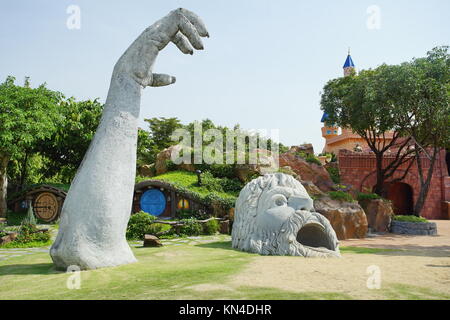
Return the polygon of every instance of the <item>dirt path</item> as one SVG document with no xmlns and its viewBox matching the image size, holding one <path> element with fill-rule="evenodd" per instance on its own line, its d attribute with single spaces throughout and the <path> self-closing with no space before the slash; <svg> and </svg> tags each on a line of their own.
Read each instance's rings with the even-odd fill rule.
<svg viewBox="0 0 450 320">
<path fill-rule="evenodd" d="M 438 232 L 438 236 L 413 236 L 389 234 L 382 235 L 371 238 L 361 239 L 344 240 L 340 242 L 340 247 L 348 246 L 359 247 L 378 248 L 397 249 L 420 250 L 442 250 L 448 252 L 450 256 L 450 220 L 437 220 L 433 222 L 437 223 Z"/>
<path fill-rule="evenodd" d="M 340 242 L 342 246 L 364 247 L 393 249 L 399 251 L 388 251 L 371 254 L 344 253 L 342 259 L 301 259 L 294 257 L 258 257 L 242 272 L 234 277 L 227 285 L 231 288 L 241 286 L 253 286 L 279 289 L 297 292 L 338 292 L 359 299 L 446 298 L 450 298 L 450 221 L 438 221 L 438 231 L 440 235 L 436 237 L 394 235 L 390 234 L 362 240 L 348 240 Z M 367 271 L 368 266 L 377 266 L 381 272 L 381 290 L 372 290 L 367 288 L 367 281 L 370 275 Z"/>
</svg>

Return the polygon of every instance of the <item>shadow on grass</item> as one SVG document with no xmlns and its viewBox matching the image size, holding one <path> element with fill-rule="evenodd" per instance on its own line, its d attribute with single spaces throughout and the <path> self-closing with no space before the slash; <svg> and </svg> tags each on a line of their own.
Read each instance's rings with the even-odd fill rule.
<svg viewBox="0 0 450 320">
<path fill-rule="evenodd" d="M 0 276 L 11 275 L 38 275 L 63 273 L 63 271 L 59 271 L 55 269 L 53 263 L 39 263 L 35 264 L 18 264 L 4 265 L 0 266 Z"/>
<path fill-rule="evenodd" d="M 450 265 L 438 265 L 428 264 L 424 266 L 428 267 L 441 268 L 450 268 Z"/>
<path fill-rule="evenodd" d="M 238 250 L 233 248 L 232 247 L 232 242 L 230 241 L 216 241 L 218 242 L 213 242 L 198 244 L 194 246 L 204 248 L 218 249 L 222 249 L 226 250 L 237 251 L 242 252 Z"/>
</svg>

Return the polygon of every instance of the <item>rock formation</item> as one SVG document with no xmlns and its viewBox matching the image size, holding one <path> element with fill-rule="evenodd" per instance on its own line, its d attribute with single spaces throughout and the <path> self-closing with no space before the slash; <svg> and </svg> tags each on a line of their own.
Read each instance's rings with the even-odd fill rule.
<svg viewBox="0 0 450 320">
<path fill-rule="evenodd" d="M 153 65 L 160 51 L 172 41 L 184 54 L 193 54 L 193 48 L 200 50 L 204 48 L 201 38 L 209 35 L 203 23 L 194 13 L 181 8 L 171 12 L 148 28 L 136 39 L 121 57 L 115 65 L 101 121 L 96 133 L 72 183 L 63 207 L 58 235 L 50 251 L 51 256 L 56 267 L 63 270 L 74 264 L 82 269 L 92 269 L 131 263 L 137 261 L 124 237 L 131 210 L 136 168 L 137 125 L 140 109 L 141 90 L 147 86 L 156 87 L 169 85 L 175 82 L 175 77 L 153 73 Z"/>
<path fill-rule="evenodd" d="M 377 199 L 373 200 L 363 200 L 359 202 L 363 209 L 367 217 L 368 222 L 368 226 L 372 231 L 377 232 L 389 232 L 390 227 L 393 215 L 394 215 L 392 204 L 388 201 L 381 199 Z"/>
<path fill-rule="evenodd" d="M 298 175 L 302 181 L 310 181 L 314 183 L 319 189 L 326 192 L 334 190 L 334 184 L 330 177 L 329 173 L 324 167 L 314 163 L 309 163 L 305 160 L 294 153 L 288 152 L 287 153 L 281 154 L 279 158 L 279 163 L 280 167 L 288 166 Z"/>
<path fill-rule="evenodd" d="M 315 200 L 314 205 L 315 210 L 327 218 L 335 231 L 338 238 L 340 240 L 356 238 L 365 238 L 368 230 L 368 222 L 364 211 L 358 203 L 344 202 L 345 201 L 333 200 L 328 197 L 322 197 Z"/>
</svg>

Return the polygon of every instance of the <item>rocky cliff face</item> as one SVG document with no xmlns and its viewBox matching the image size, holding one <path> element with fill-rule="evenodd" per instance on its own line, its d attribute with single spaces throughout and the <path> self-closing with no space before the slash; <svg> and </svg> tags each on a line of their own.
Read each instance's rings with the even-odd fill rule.
<svg viewBox="0 0 450 320">
<path fill-rule="evenodd" d="M 314 183 L 320 190 L 325 192 L 334 190 L 334 184 L 328 172 L 324 167 L 314 163 L 309 163 L 302 158 L 291 152 L 288 152 L 280 155 L 280 167 L 290 167 L 292 171 L 299 175 L 302 181 L 310 181 Z"/>
<path fill-rule="evenodd" d="M 359 202 L 362 207 L 365 211 L 368 222 L 368 226 L 372 231 L 377 232 L 389 232 L 390 225 L 394 214 L 391 203 L 387 201 L 380 199 L 374 200 L 364 200 Z"/>
<path fill-rule="evenodd" d="M 326 217 L 330 222 L 337 235 L 338 239 L 340 240 L 356 238 L 365 238 L 368 231 L 368 224 L 365 212 L 359 204 L 334 200 L 328 197 L 322 197 L 314 201 L 315 210 Z"/>
</svg>

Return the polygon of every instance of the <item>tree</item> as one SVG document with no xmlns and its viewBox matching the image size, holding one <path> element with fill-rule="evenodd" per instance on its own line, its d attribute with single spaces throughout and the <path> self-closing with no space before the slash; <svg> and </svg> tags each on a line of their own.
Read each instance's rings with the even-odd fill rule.
<svg viewBox="0 0 450 320">
<path fill-rule="evenodd" d="M 404 68 L 408 67 L 415 76 L 415 89 L 413 97 L 406 109 L 403 110 L 401 121 L 407 123 L 406 130 L 411 137 L 415 145 L 414 148 L 420 188 L 418 197 L 414 205 L 414 214 L 419 217 L 424 205 L 428 194 L 433 173 L 438 155 L 442 149 L 448 148 L 450 144 L 450 104 L 449 100 L 450 86 L 450 57 L 448 53 L 448 46 L 435 48 L 427 54 L 427 57 L 423 58 L 415 59 Z M 425 166 L 424 159 L 428 161 L 428 166 Z"/>
<path fill-rule="evenodd" d="M 417 59 L 394 66 L 383 65 L 373 70 L 369 70 L 343 78 L 332 80 L 325 86 L 321 102 L 322 108 L 329 116 L 328 122 L 346 128 L 350 128 L 365 139 L 376 157 L 377 184 L 374 191 L 382 196 L 384 182 L 391 177 L 400 166 L 407 163 L 407 167 L 398 178 L 388 180 L 392 182 L 402 180 L 414 163 L 417 167 L 420 186 L 419 194 L 414 205 L 414 214 L 420 217 L 428 192 L 439 151 L 450 146 L 450 116 L 449 97 L 450 61 L 447 47 L 438 47 L 429 52 L 427 57 Z M 386 152 L 394 153 L 393 161 L 383 165 L 383 158 Z M 393 131 L 393 140 L 387 143 L 385 138 L 388 131 Z M 423 163 L 424 156 L 429 162 L 428 166 Z"/>
<path fill-rule="evenodd" d="M 168 118 L 163 117 L 159 118 L 144 119 L 149 125 L 150 132 L 149 137 L 152 141 L 155 149 L 160 151 L 174 144 L 174 143 L 171 139 L 172 134 L 176 129 L 184 127 L 183 126 L 178 118 Z"/>
<path fill-rule="evenodd" d="M 15 157 L 32 148 L 36 141 L 49 137 L 56 128 L 56 124 L 60 121 L 60 116 L 58 112 L 58 106 L 61 102 L 63 98 L 61 93 L 47 89 L 44 84 L 37 88 L 23 87 L 15 85 L 15 77 L 8 76 L 4 83 L 0 84 L 0 216 L 5 216 L 7 209 L 6 203 L 7 189 L 7 170 L 8 164 L 12 157 Z"/>
<path fill-rule="evenodd" d="M 85 154 L 95 133 L 101 117 L 103 106 L 97 99 L 77 102 L 73 97 L 60 103 L 58 110 L 61 116 L 61 120 L 55 131 L 45 139 L 38 141 L 35 147 L 35 151 L 37 151 L 46 158 L 42 171 L 43 177 L 47 179 L 56 178 L 59 182 L 70 183 L 82 161 Z"/>
<path fill-rule="evenodd" d="M 374 154 L 376 159 L 376 184 L 374 190 L 379 196 L 383 194 L 386 180 L 392 177 L 399 167 L 406 164 L 406 168 L 400 177 L 390 180 L 391 182 L 400 181 L 406 176 L 414 161 L 414 151 L 410 147 L 412 142 L 406 131 L 407 120 L 401 115 L 414 98 L 415 83 L 414 73 L 403 65 L 388 66 L 384 64 L 373 70 L 368 70 L 342 78 L 332 80 L 325 85 L 321 100 L 321 107 L 328 115 L 327 123 L 349 129 L 363 137 Z M 383 159 L 386 153 L 393 155 L 388 164 L 383 163 Z M 388 131 L 392 133 L 392 137 L 386 140 Z"/>
</svg>

